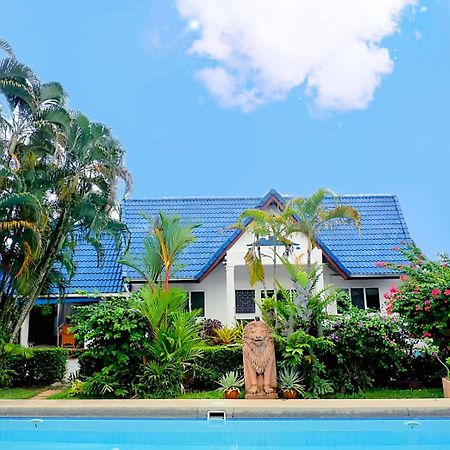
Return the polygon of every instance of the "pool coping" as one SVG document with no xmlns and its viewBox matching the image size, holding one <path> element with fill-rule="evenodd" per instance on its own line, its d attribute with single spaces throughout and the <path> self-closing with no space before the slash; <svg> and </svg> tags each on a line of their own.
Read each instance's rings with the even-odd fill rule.
<svg viewBox="0 0 450 450">
<path fill-rule="evenodd" d="M 426 418 L 450 417 L 450 399 L 438 398 L 434 399 L 382 399 L 372 400 L 366 399 L 338 400 L 334 399 L 302 400 L 191 400 L 183 399 L 147 400 L 0 400 L 0 417 L 62 417 L 81 418 L 85 417 L 96 418 L 206 418 L 208 411 L 224 411 L 229 418 L 377 418 L 405 418 L 409 417 Z"/>
</svg>

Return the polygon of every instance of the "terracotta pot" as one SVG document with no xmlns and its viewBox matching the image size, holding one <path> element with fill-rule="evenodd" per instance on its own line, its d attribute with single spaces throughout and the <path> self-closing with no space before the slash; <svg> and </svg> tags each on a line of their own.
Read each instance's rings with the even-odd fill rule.
<svg viewBox="0 0 450 450">
<path fill-rule="evenodd" d="M 283 390 L 283 397 L 286 399 L 296 399 L 297 397 L 297 391 L 293 390 Z"/>
<path fill-rule="evenodd" d="M 450 378 L 442 378 L 443 391 L 445 399 L 446 398 L 450 398 Z"/>
<path fill-rule="evenodd" d="M 225 398 L 228 399 L 237 399 L 239 395 L 239 390 L 235 389 L 231 390 L 229 390 L 225 392 Z"/>
</svg>

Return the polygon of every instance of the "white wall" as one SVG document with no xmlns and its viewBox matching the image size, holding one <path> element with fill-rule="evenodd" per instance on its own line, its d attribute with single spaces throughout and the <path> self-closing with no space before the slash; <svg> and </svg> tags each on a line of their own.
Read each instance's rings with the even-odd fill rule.
<svg viewBox="0 0 450 450">
<path fill-rule="evenodd" d="M 388 292 L 392 286 L 398 284 L 400 278 L 365 278 L 345 280 L 338 274 L 326 266 L 324 267 L 324 281 L 325 285 L 333 285 L 338 288 L 378 288 L 380 295 L 380 303 L 381 311 L 385 313 L 386 307 L 386 301 L 384 298 L 384 294 Z"/>
<path fill-rule="evenodd" d="M 234 268 L 234 290 L 255 290 L 255 300 L 259 302 L 263 288 L 262 283 L 258 283 L 254 286 L 250 286 L 248 269 L 245 265 L 244 257 L 254 238 L 248 233 L 244 233 L 227 253 L 225 258 L 201 283 L 191 282 L 176 283 L 172 285 L 188 291 L 203 291 L 205 295 L 205 317 L 220 320 L 225 323 L 229 322 L 229 312 L 227 308 L 226 275 L 226 266 Z M 384 295 L 399 279 L 390 279 L 370 278 L 345 280 L 324 264 L 323 277 L 319 284 L 327 286 L 331 284 L 339 288 L 364 288 L 369 287 L 378 288 L 380 292 L 380 304 L 385 308 Z M 306 255 L 307 241 L 304 235 L 298 234 L 293 240 L 297 245 L 292 258 L 299 258 L 300 262 L 306 263 Z M 277 271 L 277 280 L 287 289 L 291 289 L 295 286 L 279 260 Z M 263 258 L 266 278 L 266 286 L 268 290 L 273 289 L 272 262 L 270 258 Z M 322 252 L 318 249 L 314 249 L 312 253 L 312 262 L 322 263 Z M 252 318 L 256 315 L 261 315 L 257 306 L 255 314 L 234 315 L 235 319 Z M 270 247 L 263 247 L 262 252 L 268 253 L 272 251 Z M 330 312 L 335 311 L 335 306 L 331 305 Z M 234 291 L 231 296 L 234 300 Z M 284 249 L 280 247 L 280 253 Z"/>
</svg>

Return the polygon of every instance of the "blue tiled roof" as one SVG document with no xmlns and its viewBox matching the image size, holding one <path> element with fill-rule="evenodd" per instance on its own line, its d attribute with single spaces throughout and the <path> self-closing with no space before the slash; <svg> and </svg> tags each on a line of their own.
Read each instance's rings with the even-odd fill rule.
<svg viewBox="0 0 450 450">
<path fill-rule="evenodd" d="M 245 209 L 261 207 L 272 196 L 282 203 L 285 199 L 275 191 L 271 191 L 263 197 L 197 198 L 171 198 L 126 200 L 123 207 L 123 218 L 131 233 L 130 253 L 139 257 L 143 250 L 143 241 L 147 234 L 149 225 L 140 213 L 144 212 L 151 216 L 155 216 L 162 210 L 169 214 L 178 214 L 183 222 L 200 224 L 200 227 L 194 230 L 197 240 L 182 254 L 181 263 L 186 266 L 174 276 L 177 280 L 195 280 L 201 277 L 240 232 L 229 228 Z M 330 230 L 323 230 L 319 237 L 319 243 L 324 250 L 348 276 L 389 275 L 389 270 L 377 267 L 377 262 L 404 262 L 392 248 L 406 242 L 412 242 L 397 199 L 392 195 L 346 195 L 340 197 L 340 202 L 357 208 L 362 218 L 362 227 L 359 232 L 353 228 L 339 225 Z M 67 293 L 74 293 L 78 290 L 95 291 L 106 293 L 116 293 L 122 291 L 124 278 L 139 279 L 139 275 L 131 269 L 117 263 L 118 256 L 115 251 L 113 241 L 107 240 L 105 244 L 106 255 L 102 266 L 98 268 L 95 250 L 86 243 L 80 243 L 76 251 L 77 272 Z M 332 198 L 326 200 L 326 205 L 330 207 L 334 206 Z"/>
<path fill-rule="evenodd" d="M 142 251 L 144 238 L 146 237 L 149 226 L 148 222 L 141 215 L 141 211 L 151 216 L 156 216 L 161 210 L 169 214 L 176 214 L 180 216 L 183 222 L 202 225 L 193 231 L 197 239 L 181 256 L 180 264 L 186 266 L 173 277 L 179 279 L 197 279 L 202 275 L 239 232 L 228 227 L 234 223 L 245 209 L 258 207 L 262 201 L 261 197 L 235 197 L 231 198 L 171 198 L 140 200 L 127 200 L 124 205 L 124 220 L 131 233 L 130 253 L 138 256 Z M 125 267 L 125 275 L 130 278 L 140 278 L 136 272 Z"/>
<path fill-rule="evenodd" d="M 397 250 L 393 250 L 394 247 L 400 247 L 403 243 L 412 241 L 397 199 L 394 195 L 346 195 L 340 197 L 340 203 L 354 207 L 360 212 L 362 223 L 359 233 L 355 228 L 341 225 L 321 232 L 319 242 L 324 250 L 328 253 L 343 271 L 351 276 L 364 275 L 380 275 L 392 273 L 392 270 L 377 267 L 377 261 L 387 262 L 406 263 Z M 335 206 L 331 198 L 326 200 L 326 206 L 331 207 Z"/>
<path fill-rule="evenodd" d="M 85 241 L 80 241 L 77 246 L 75 253 L 76 272 L 69 286 L 66 290 L 67 295 L 74 294 L 78 294 L 79 291 L 107 293 L 111 294 L 116 293 L 123 292 L 123 284 L 122 265 L 117 262 L 119 256 L 113 239 L 106 236 L 103 240 L 104 250 L 105 254 L 99 265 L 95 249 Z M 57 290 L 53 289 L 48 295 L 57 294 Z M 41 303 L 46 303 L 46 300 L 42 300 Z"/>
</svg>

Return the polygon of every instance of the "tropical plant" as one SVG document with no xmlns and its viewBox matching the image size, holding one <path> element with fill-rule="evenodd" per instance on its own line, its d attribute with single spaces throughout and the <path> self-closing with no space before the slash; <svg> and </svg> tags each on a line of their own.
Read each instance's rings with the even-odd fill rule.
<svg viewBox="0 0 450 450">
<path fill-rule="evenodd" d="M 170 277 L 183 267 L 179 262 L 180 254 L 196 239 L 192 231 L 199 226 L 198 224 L 182 224 L 178 215 L 169 215 L 161 211 L 155 219 L 144 213 L 141 215 L 150 223 L 150 229 L 149 234 L 144 241 L 144 254 L 142 258 L 131 255 L 127 255 L 119 262 L 130 267 L 136 271 L 146 279 L 149 285 L 157 284 L 162 282 L 161 278 L 164 272 L 164 282 L 166 294 L 169 292 L 169 285 Z"/>
<path fill-rule="evenodd" d="M 429 259 L 422 253 L 418 247 L 412 244 L 407 244 L 401 248 L 395 248 L 409 264 L 399 264 L 378 262 L 379 266 L 395 270 L 402 274 L 400 278 L 401 283 L 397 286 L 393 285 L 385 297 L 388 303 L 387 309 L 389 313 L 399 313 L 405 320 L 411 333 L 416 337 L 433 338 L 438 346 L 443 350 L 448 346 L 450 329 L 450 257 L 441 254 L 439 260 L 435 261 Z"/>
<path fill-rule="evenodd" d="M 218 382 L 219 386 L 217 390 L 225 393 L 236 390 L 236 391 L 240 392 L 240 390 L 244 384 L 244 380 L 242 376 L 238 372 L 234 371 L 229 371 L 224 374 L 219 378 Z"/>
<path fill-rule="evenodd" d="M 144 364 L 144 379 L 152 380 L 147 389 L 155 390 L 160 393 L 164 391 L 166 373 L 162 368 L 167 367 L 174 375 L 178 374 L 180 376 L 175 386 L 182 386 L 184 373 L 191 364 L 202 355 L 203 342 L 200 335 L 202 326 L 197 320 L 199 311 L 186 311 L 187 293 L 172 287 L 167 293 L 163 287 L 150 287 L 146 285 L 133 295 L 132 304 L 147 320 L 150 326 L 151 338 L 148 344 L 148 351 L 149 361 Z M 141 381 L 138 387 L 139 393 L 145 391 L 145 383 Z M 160 374 L 159 386 L 156 377 Z"/>
<path fill-rule="evenodd" d="M 302 384 L 303 378 L 298 371 L 291 367 L 285 367 L 281 369 L 281 370 L 278 376 L 278 387 L 283 390 L 290 391 L 295 391 L 302 396 L 304 393 L 305 386 Z"/>
<path fill-rule="evenodd" d="M 24 320 L 31 310 L 37 297 L 55 283 L 62 291 L 75 270 L 73 255 L 77 242 L 83 239 L 95 246 L 101 262 L 103 254 L 103 234 L 108 233 L 119 243 L 124 243 L 126 229 L 118 219 L 120 213 L 116 197 L 119 178 L 125 180 L 127 192 L 129 185 L 129 176 L 123 165 L 123 148 L 104 125 L 91 122 L 83 115 L 69 110 L 65 92 L 59 83 L 41 83 L 31 69 L 16 60 L 9 46 L 2 41 L 1 47 L 8 56 L 0 60 L 0 91 L 9 107 L 9 115 L 0 115 L 0 224 L 0 258 L 1 270 L 0 327 L 7 339 L 14 343 Z"/>
<path fill-rule="evenodd" d="M 117 397 L 126 397 L 129 393 L 128 389 L 117 379 L 115 368 L 112 366 L 105 366 L 101 370 L 85 380 L 82 386 L 82 393 L 92 397 L 108 397 L 112 398 Z"/>
<path fill-rule="evenodd" d="M 238 322 L 234 327 L 224 327 L 218 328 L 214 330 L 214 343 L 218 345 L 228 345 L 237 343 L 242 341 L 243 327 L 244 329 L 242 322 Z"/>
<path fill-rule="evenodd" d="M 150 361 L 142 367 L 142 371 L 138 378 L 137 382 L 133 386 L 133 390 L 136 395 L 141 398 L 172 398 L 176 397 L 182 393 L 184 389 L 183 382 L 183 369 L 178 363 Z"/>
<path fill-rule="evenodd" d="M 261 282 L 266 293 L 265 274 L 263 264 L 263 257 L 269 258 L 272 262 L 273 270 L 273 288 L 276 292 L 276 286 L 275 281 L 277 277 L 277 260 L 281 259 L 277 247 L 281 246 L 284 247 L 283 254 L 288 255 L 292 247 L 292 242 L 290 239 L 290 231 L 293 222 L 293 218 L 289 211 L 281 209 L 274 210 L 246 209 L 239 217 L 237 223 L 229 227 L 250 232 L 253 237 L 253 241 L 245 256 L 245 261 L 249 271 L 250 279 L 250 284 L 253 285 L 257 282 Z M 270 252 L 262 253 L 262 247 L 268 248 Z"/>
<path fill-rule="evenodd" d="M 297 232 L 303 233 L 307 238 L 308 242 L 307 255 L 307 266 L 311 267 L 311 255 L 313 248 L 317 247 L 317 242 L 319 234 L 322 230 L 332 228 L 338 225 L 350 225 L 360 229 L 361 223 L 361 218 L 357 210 L 351 206 L 340 204 L 337 196 L 327 189 L 321 188 L 308 198 L 294 198 L 288 202 L 285 213 L 293 215 L 296 219 L 289 231 L 290 233 Z M 331 197 L 334 201 L 336 205 L 332 208 L 328 208 L 325 204 L 325 200 Z"/>
</svg>

